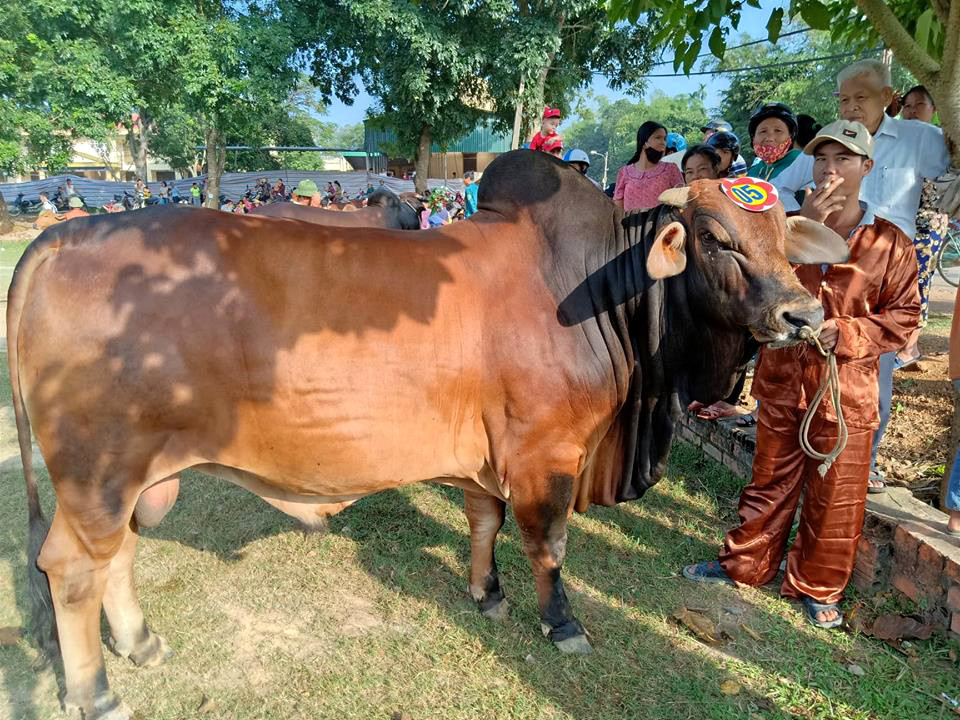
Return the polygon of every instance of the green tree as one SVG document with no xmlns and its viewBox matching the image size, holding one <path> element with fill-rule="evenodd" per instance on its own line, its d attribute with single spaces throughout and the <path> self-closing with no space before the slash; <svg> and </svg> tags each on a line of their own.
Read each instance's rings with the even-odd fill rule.
<svg viewBox="0 0 960 720">
<path fill-rule="evenodd" d="M 935 100 L 954 165 L 960 165 L 960 11 L 960 0 L 825 0 L 791 0 L 788 9 L 777 7 L 771 11 L 767 25 L 769 40 L 778 41 L 785 20 L 799 18 L 812 28 L 829 32 L 832 41 L 848 49 L 865 50 L 883 44 L 922 83 L 929 89 Z M 758 0 L 608 0 L 608 11 L 612 21 L 627 19 L 635 24 L 644 13 L 659 12 L 664 20 L 655 40 L 671 45 L 675 59 L 675 68 L 689 72 L 696 61 L 705 40 L 711 53 L 722 60 L 726 52 L 727 40 L 738 28 L 744 6 L 761 7 Z"/>
<path fill-rule="evenodd" d="M 628 161 L 635 151 L 637 129 L 645 121 L 654 120 L 664 125 L 668 131 L 683 133 L 689 145 L 700 141 L 701 129 L 707 114 L 705 106 L 705 89 L 693 93 L 670 96 L 660 91 L 655 91 L 648 102 L 623 99 L 611 102 L 604 96 L 597 97 L 597 109 L 581 109 L 576 120 L 565 131 L 565 141 L 568 148 L 580 148 L 587 152 L 608 153 L 608 182 L 615 177 L 615 173 Z M 601 182 L 603 174 L 603 157 L 592 156 L 589 176 Z"/>
<path fill-rule="evenodd" d="M 545 99 L 566 108 L 573 93 L 589 84 L 596 73 L 606 75 L 614 87 L 639 91 L 653 54 L 648 31 L 624 26 L 610 27 L 600 0 L 556 0 L 532 3 L 527 0 L 479 0 L 469 4 L 432 0 L 413 3 L 403 0 L 288 0 L 284 11 L 313 59 L 314 81 L 325 94 L 345 90 L 343 97 L 350 97 L 350 77 L 360 75 L 367 91 L 379 101 L 376 111 L 395 131 L 400 153 L 415 157 L 419 188 L 424 188 L 432 143 L 444 147 L 466 134 L 486 112 L 492 112 L 499 130 L 514 127 L 518 142 L 533 129 Z"/>
<path fill-rule="evenodd" d="M 489 61 L 484 47 L 497 20 L 503 16 L 502 6 L 492 2 L 465 4 L 434 0 L 411 3 L 406 0 L 302 0 L 285 6 L 285 12 L 302 40 L 301 46 L 311 52 L 314 80 L 326 98 L 336 88 L 346 100 L 355 91 L 349 78 L 356 72 L 378 104 L 377 114 L 388 118 L 404 154 L 415 156 L 418 190 L 425 190 L 432 142 L 445 146 L 468 132 L 478 120 L 487 90 L 483 80 Z"/>
</svg>

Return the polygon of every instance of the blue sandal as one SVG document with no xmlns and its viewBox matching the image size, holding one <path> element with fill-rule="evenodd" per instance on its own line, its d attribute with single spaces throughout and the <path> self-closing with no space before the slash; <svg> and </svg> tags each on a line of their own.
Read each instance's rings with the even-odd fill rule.
<svg viewBox="0 0 960 720">
<path fill-rule="evenodd" d="M 811 598 L 807 596 L 803 596 L 801 600 L 805 610 L 805 614 L 809 622 L 817 627 L 825 629 L 831 629 L 840 626 L 844 620 L 844 615 L 840 612 L 838 604 L 820 604 L 816 602 Z M 831 621 L 822 621 L 816 618 L 817 613 L 824 613 L 832 610 L 838 613 L 838 617 Z"/>
<path fill-rule="evenodd" d="M 731 585 L 736 585 L 718 562 L 714 561 L 708 561 L 685 566 L 682 571 L 683 576 L 688 579 L 699 582 L 714 583 L 721 583 Z"/>
</svg>

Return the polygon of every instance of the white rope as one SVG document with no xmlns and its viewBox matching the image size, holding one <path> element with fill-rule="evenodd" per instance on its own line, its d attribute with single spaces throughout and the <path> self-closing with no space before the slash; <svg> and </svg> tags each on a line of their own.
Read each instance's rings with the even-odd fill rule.
<svg viewBox="0 0 960 720">
<path fill-rule="evenodd" d="M 815 347 L 826 360 L 826 369 L 818 391 L 809 405 L 800 427 L 799 440 L 802 451 L 810 457 L 822 461 L 818 469 L 821 477 L 825 477 L 833 463 L 846 447 L 848 436 L 848 432 L 841 406 L 840 387 L 835 353 L 825 350 L 819 340 L 818 333 L 808 326 L 803 326 L 799 333 L 801 338 Z M 831 451 L 825 454 L 818 451 L 813 447 L 809 439 L 810 426 L 817 409 L 828 391 L 836 412 L 839 431 L 836 443 Z"/>
</svg>

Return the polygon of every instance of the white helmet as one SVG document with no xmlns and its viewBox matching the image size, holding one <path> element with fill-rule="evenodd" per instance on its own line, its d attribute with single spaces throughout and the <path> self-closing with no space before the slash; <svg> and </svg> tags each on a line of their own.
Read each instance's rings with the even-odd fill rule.
<svg viewBox="0 0 960 720">
<path fill-rule="evenodd" d="M 577 162 L 583 163 L 588 166 L 590 165 L 589 157 L 586 152 L 580 149 L 570 149 L 564 156 L 563 160 L 568 163 Z"/>
</svg>

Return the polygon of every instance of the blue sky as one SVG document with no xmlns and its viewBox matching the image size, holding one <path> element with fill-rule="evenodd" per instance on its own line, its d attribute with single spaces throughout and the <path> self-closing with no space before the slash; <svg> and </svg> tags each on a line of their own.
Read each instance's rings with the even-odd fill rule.
<svg viewBox="0 0 960 720">
<path fill-rule="evenodd" d="M 718 104 L 719 92 L 728 85 L 723 76 L 708 76 L 661 78 L 650 78 L 647 88 L 647 95 L 658 89 L 670 95 L 697 91 L 701 85 L 706 87 L 708 108 L 714 107 Z M 350 107 L 336 100 L 330 105 L 325 119 L 338 124 L 350 124 L 360 122 L 364 119 L 366 112 L 374 103 L 373 99 L 362 90 Z M 770 13 L 774 8 L 784 6 L 782 2 L 768 2 L 761 2 L 763 7 L 759 9 L 745 7 L 738 31 L 749 35 L 756 40 L 766 36 L 766 23 Z M 591 87 L 594 95 L 604 95 L 613 100 L 628 96 L 627 94 L 610 89 L 602 77 L 598 77 Z M 654 73 L 672 73 L 672 63 L 652 68 Z M 670 49 L 665 49 L 663 59 L 669 60 L 673 57 Z M 736 44 L 736 39 L 729 39 L 728 44 Z"/>
</svg>

